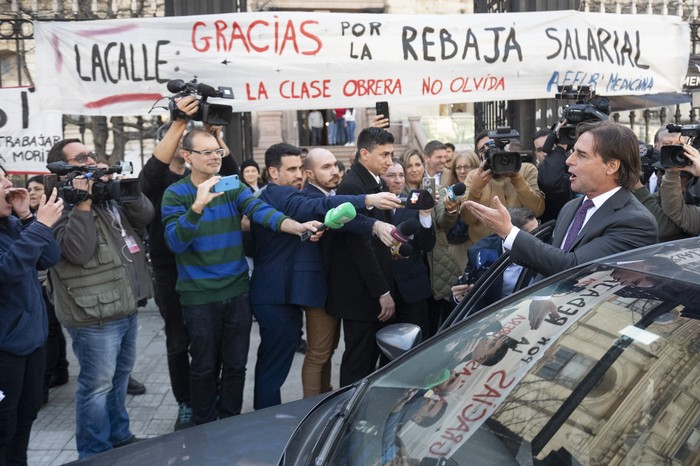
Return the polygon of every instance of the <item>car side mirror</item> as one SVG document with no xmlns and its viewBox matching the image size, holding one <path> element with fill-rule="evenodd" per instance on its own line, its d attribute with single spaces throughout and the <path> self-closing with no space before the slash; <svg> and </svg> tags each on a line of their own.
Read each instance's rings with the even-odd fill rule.
<svg viewBox="0 0 700 466">
<path fill-rule="evenodd" d="M 398 323 L 389 325 L 380 329 L 376 334 L 377 343 L 383 353 L 391 360 L 395 359 L 419 344 L 422 340 L 422 333 L 420 327 L 414 324 L 404 323 Z"/>
</svg>

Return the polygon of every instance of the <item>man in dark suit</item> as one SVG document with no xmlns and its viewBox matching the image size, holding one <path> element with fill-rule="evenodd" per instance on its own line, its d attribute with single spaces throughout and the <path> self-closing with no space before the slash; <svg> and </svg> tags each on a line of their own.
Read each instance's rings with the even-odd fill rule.
<svg viewBox="0 0 700 466">
<path fill-rule="evenodd" d="M 494 209 L 467 200 L 466 206 L 493 231 L 504 240 L 504 247 L 510 250 L 513 261 L 532 268 L 544 276 L 548 276 L 582 263 L 604 256 L 658 242 L 658 230 L 656 221 L 653 216 L 634 196 L 630 191 L 637 181 L 641 172 L 638 140 L 630 129 L 612 122 L 581 123 L 577 128 L 577 140 L 572 153 L 566 161 L 569 170 L 572 191 L 584 195 L 568 202 L 558 215 L 551 245 L 542 242 L 512 225 L 510 216 L 504 206 L 494 198 Z"/>
<path fill-rule="evenodd" d="M 324 307 L 305 307 L 305 311 L 308 346 L 302 367 L 302 385 L 304 397 L 315 396 L 332 390 L 331 383 L 331 358 L 338 344 L 339 330 L 338 319 L 327 314 Z M 323 148 L 312 148 L 304 161 L 304 170 L 308 183 L 302 192 L 309 198 L 323 198 L 327 196 L 335 196 L 340 180 L 339 164 L 333 153 Z M 393 225 L 360 214 L 343 226 L 341 231 L 355 233 L 369 237 L 374 234 L 380 238 L 385 245 L 390 246 L 394 240 L 391 234 Z M 319 245 L 325 268 L 331 262 L 334 231 L 329 231 L 320 239 Z"/>
<path fill-rule="evenodd" d="M 253 223 L 252 228 L 254 243 L 254 268 L 251 284 L 251 304 L 260 328 L 261 339 L 255 369 L 254 409 L 260 409 L 281 403 L 280 389 L 289 372 L 301 329 L 302 320 L 301 307 L 324 307 L 326 299 L 326 281 L 318 245 L 311 242 L 301 242 L 298 237 L 271 231 Z M 265 162 L 269 182 L 259 198 L 292 218 L 306 221 L 322 219 L 327 211 L 345 202 L 350 202 L 357 208 L 371 207 L 389 209 L 400 206 L 399 198 L 388 193 L 382 193 L 363 196 L 339 196 L 310 198 L 300 191 L 302 176 L 301 152 L 299 148 L 286 144 L 275 144 L 265 152 Z"/>
<path fill-rule="evenodd" d="M 327 311 L 330 315 L 343 320 L 345 348 L 341 364 L 340 379 L 341 386 L 350 384 L 372 373 L 376 368 L 379 352 L 375 339 L 376 331 L 394 316 L 395 308 L 393 293 L 392 259 L 390 250 L 376 237 L 371 238 L 350 233 L 340 232 L 334 236 L 332 262 L 329 268 L 329 288 Z M 393 134 L 379 128 L 366 128 L 359 134 L 357 142 L 358 151 L 356 160 L 338 188 L 338 194 L 360 194 L 379 193 L 382 189 L 380 177 L 392 164 Z M 362 213 L 390 224 L 392 213 L 373 209 Z"/>
</svg>

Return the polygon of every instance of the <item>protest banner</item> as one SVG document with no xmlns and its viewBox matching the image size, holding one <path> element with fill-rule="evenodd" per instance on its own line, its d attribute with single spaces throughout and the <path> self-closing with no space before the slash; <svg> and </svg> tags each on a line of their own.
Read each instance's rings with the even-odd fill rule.
<svg viewBox="0 0 700 466">
<path fill-rule="evenodd" d="M 558 85 L 590 85 L 600 96 L 637 95 L 681 91 L 689 57 L 689 25 L 676 16 L 600 14 L 571 11 L 457 15 L 407 15 L 288 12 L 260 12 L 180 17 L 138 18 L 77 22 L 39 22 L 34 25 L 37 45 L 37 87 L 43 108 L 71 114 L 96 115 L 144 114 L 156 103 L 167 108 L 167 82 L 172 79 L 191 80 L 232 89 L 235 100 L 209 99 L 216 104 L 232 104 L 234 111 L 283 110 L 347 107 L 373 107 L 377 99 L 409 105 L 546 98 L 553 97 Z"/>
</svg>

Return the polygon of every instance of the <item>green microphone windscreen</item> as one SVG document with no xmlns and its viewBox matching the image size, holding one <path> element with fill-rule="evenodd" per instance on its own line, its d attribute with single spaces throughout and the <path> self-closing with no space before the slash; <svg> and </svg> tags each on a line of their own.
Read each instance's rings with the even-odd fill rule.
<svg viewBox="0 0 700 466">
<path fill-rule="evenodd" d="M 352 204 L 348 202 L 346 202 L 328 211 L 323 222 L 330 228 L 336 229 L 339 228 L 356 217 L 356 210 Z"/>
</svg>

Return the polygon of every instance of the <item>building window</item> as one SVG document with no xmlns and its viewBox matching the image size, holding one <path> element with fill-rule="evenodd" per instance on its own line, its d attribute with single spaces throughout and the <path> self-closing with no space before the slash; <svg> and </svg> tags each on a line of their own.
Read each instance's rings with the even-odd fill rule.
<svg viewBox="0 0 700 466">
<path fill-rule="evenodd" d="M 561 347 L 556 350 L 552 359 L 541 366 L 537 373 L 537 375 L 545 379 L 566 387 L 570 389 L 574 389 L 595 363 L 595 359 L 573 351 L 565 347 Z"/>
</svg>

